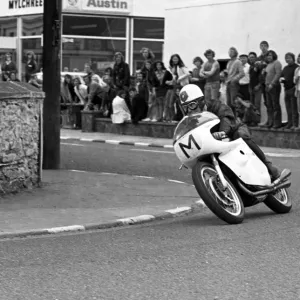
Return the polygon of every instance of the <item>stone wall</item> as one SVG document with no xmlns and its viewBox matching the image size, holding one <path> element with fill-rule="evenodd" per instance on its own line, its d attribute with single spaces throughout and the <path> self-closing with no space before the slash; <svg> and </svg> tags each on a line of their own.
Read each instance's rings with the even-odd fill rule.
<svg viewBox="0 0 300 300">
<path fill-rule="evenodd" d="M 42 129 L 42 106 L 44 94 L 25 84 L 1 83 L 0 86 L 0 195 L 13 192 L 17 192 L 25 188 L 30 188 L 37 185 L 41 182 L 42 140 L 41 127 Z"/>
</svg>

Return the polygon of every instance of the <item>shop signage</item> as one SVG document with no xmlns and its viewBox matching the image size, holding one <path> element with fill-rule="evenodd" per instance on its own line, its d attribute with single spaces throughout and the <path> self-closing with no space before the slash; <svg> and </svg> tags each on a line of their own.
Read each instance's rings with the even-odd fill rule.
<svg viewBox="0 0 300 300">
<path fill-rule="evenodd" d="M 63 10 L 66 11 L 78 12 L 95 13 L 100 13 L 121 14 L 129 14 L 131 11 L 132 4 L 132 0 L 64 0 L 63 3 Z"/>
<path fill-rule="evenodd" d="M 43 9 L 44 1 L 46 0 L 0 0 L 0 15 L 1 17 L 10 16 L 17 16 L 35 14 L 39 14 L 43 13 Z"/>
</svg>

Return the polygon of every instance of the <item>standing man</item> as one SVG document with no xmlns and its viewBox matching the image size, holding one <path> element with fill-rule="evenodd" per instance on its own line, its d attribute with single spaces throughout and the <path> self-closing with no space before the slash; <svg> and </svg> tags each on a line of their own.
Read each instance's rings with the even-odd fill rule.
<svg viewBox="0 0 300 300">
<path fill-rule="evenodd" d="M 206 79 L 206 81 L 204 89 L 205 98 L 207 101 L 212 100 L 216 100 L 219 98 L 220 82 L 220 66 L 218 61 L 214 59 L 215 55 L 214 51 L 210 49 L 208 49 L 204 54 L 204 55 L 207 59 L 207 60 L 203 65 L 200 72 L 200 76 Z"/>
<path fill-rule="evenodd" d="M 256 64 L 259 69 L 261 69 L 261 73 L 263 81 L 262 85 L 261 83 L 261 88 L 264 101 L 264 104 L 267 108 L 267 99 L 265 82 L 266 72 L 266 67 L 268 63 L 267 55 L 269 48 L 269 43 L 266 41 L 262 41 L 260 44 L 261 55 L 258 58 Z M 266 123 L 262 124 L 262 126 L 266 126 L 268 124 L 268 120 L 267 119 Z"/>
<path fill-rule="evenodd" d="M 244 77 L 240 79 L 239 84 L 240 84 L 240 88 L 239 92 L 243 97 L 243 99 L 248 100 L 250 100 L 249 86 L 250 80 L 250 73 L 249 75 L 250 70 L 250 66 L 248 62 L 248 55 L 244 54 L 243 54 L 239 56 L 241 63 L 242 61 L 243 68 L 245 75 Z"/>
<path fill-rule="evenodd" d="M 249 87 L 250 97 L 250 101 L 256 108 L 259 112 L 261 115 L 261 109 L 262 89 L 262 85 L 264 85 L 264 78 L 262 74 L 262 69 L 260 65 L 256 64 L 257 60 L 257 54 L 254 52 L 250 52 L 249 55 L 250 70 L 249 71 L 250 78 Z"/>
<path fill-rule="evenodd" d="M 273 50 L 269 50 L 267 54 L 268 64 L 266 68 L 266 77 L 265 82 L 266 88 L 267 104 L 268 122 L 266 127 L 277 129 L 282 126 L 282 116 L 281 111 L 280 100 L 281 86 L 279 80 L 281 76 L 282 69 L 282 65 L 278 60 L 278 56 Z"/>
<path fill-rule="evenodd" d="M 228 63 L 227 62 L 227 67 L 226 71 L 228 75 L 227 76 L 227 103 L 233 111 L 235 115 L 235 100 L 239 91 L 240 85 L 239 87 L 239 82 L 245 75 L 242 63 L 241 62 L 238 58 L 238 52 L 236 48 L 232 46 L 229 50 L 229 55 L 230 59 Z"/>
<path fill-rule="evenodd" d="M 295 62 L 295 56 L 294 54 L 289 52 L 290 53 L 286 53 L 285 58 L 287 64 L 284 68 L 281 75 L 281 79 L 280 81 L 284 84 L 285 92 L 285 101 L 286 109 L 288 117 L 288 123 L 285 127 L 285 129 L 294 129 L 298 127 L 298 123 L 299 119 L 298 114 L 297 99 L 295 95 L 295 88 L 294 77 L 295 71 L 298 67 L 298 66 Z"/>
</svg>

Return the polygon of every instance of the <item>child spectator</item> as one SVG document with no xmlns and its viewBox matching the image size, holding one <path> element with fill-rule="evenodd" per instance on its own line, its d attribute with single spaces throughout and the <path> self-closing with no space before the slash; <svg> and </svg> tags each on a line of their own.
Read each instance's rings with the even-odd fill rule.
<svg viewBox="0 0 300 300">
<path fill-rule="evenodd" d="M 17 77 L 15 72 L 11 72 L 10 77 L 10 81 L 19 82 L 21 81 L 17 78 Z"/>
<path fill-rule="evenodd" d="M 35 55 L 33 51 L 28 51 L 26 55 L 27 58 L 25 66 L 25 79 L 27 83 L 30 79 L 30 76 L 38 71 L 37 68 L 37 63 L 35 57 Z"/>
<path fill-rule="evenodd" d="M 3 82 L 4 81 L 9 81 L 7 80 L 10 76 L 10 73 L 13 72 L 17 73 L 17 69 L 15 64 L 12 60 L 12 54 L 10 53 L 6 53 L 5 56 L 5 60 L 1 67 L 2 73 Z M 5 76 L 6 75 L 8 76 Z"/>
<path fill-rule="evenodd" d="M 28 83 L 37 88 L 42 89 L 42 84 L 39 84 L 37 80 L 37 76 L 36 74 L 32 74 Z"/>
</svg>

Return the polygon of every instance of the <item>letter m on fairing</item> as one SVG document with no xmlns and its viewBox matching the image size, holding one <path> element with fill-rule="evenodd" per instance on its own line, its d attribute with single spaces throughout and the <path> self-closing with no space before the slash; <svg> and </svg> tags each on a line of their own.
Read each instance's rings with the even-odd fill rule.
<svg viewBox="0 0 300 300">
<path fill-rule="evenodd" d="M 199 150 L 201 149 L 197 142 L 196 141 L 192 134 L 190 134 L 188 138 L 188 144 L 186 145 L 182 143 L 179 143 L 179 146 L 187 158 L 190 158 L 190 156 L 187 152 L 186 149 L 191 150 L 192 148 L 192 143 L 193 143 L 195 147 Z"/>
</svg>

